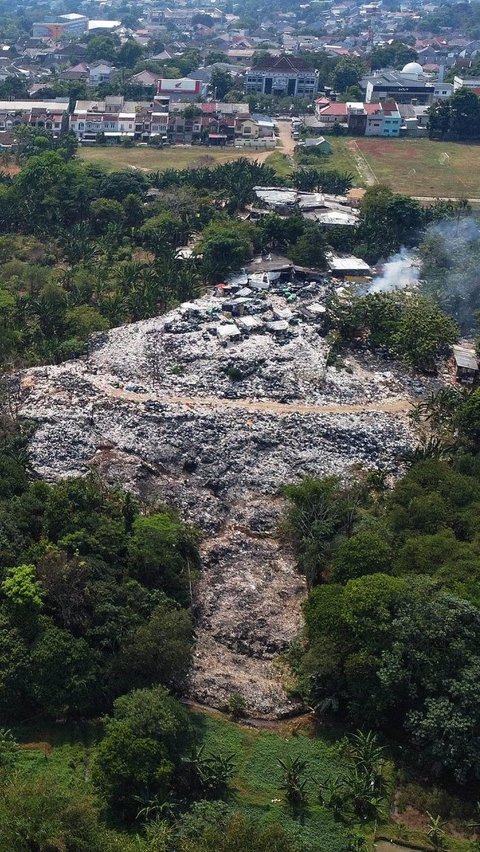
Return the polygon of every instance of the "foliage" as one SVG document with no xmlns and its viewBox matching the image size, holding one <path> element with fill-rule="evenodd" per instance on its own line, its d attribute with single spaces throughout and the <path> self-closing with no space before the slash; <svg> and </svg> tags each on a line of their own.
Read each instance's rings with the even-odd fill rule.
<svg viewBox="0 0 480 852">
<path fill-rule="evenodd" d="M 420 204 L 408 196 L 393 193 L 388 187 L 379 184 L 368 188 L 360 206 L 360 218 L 358 230 L 356 237 L 362 254 L 367 260 L 375 262 L 380 258 L 386 258 L 399 251 L 401 247 L 415 244 L 424 221 L 424 215 Z"/>
<path fill-rule="evenodd" d="M 433 297 L 447 313 L 454 317 L 460 324 L 463 330 L 471 335 L 476 313 L 480 307 L 480 293 L 477 273 L 480 256 L 480 241 L 477 227 L 470 218 L 461 219 L 461 209 L 455 214 L 453 210 L 448 220 L 439 225 L 433 225 L 428 231 L 420 246 L 419 252 L 422 263 L 420 272 L 423 292 Z"/>
<path fill-rule="evenodd" d="M 476 93 L 465 87 L 453 93 L 451 97 L 433 105 L 429 111 L 429 132 L 430 138 L 453 138 L 463 140 L 480 138 L 480 99 Z"/>
<path fill-rule="evenodd" d="M 94 479 L 66 481 L 54 486 L 39 481 L 28 485 L 23 476 L 12 489 L 12 467 L 0 475 L 0 642 L 0 711 L 4 719 L 37 712 L 52 716 L 90 715 L 109 707 L 114 696 L 135 686 L 142 687 L 162 683 L 176 690 L 181 689 L 189 666 L 193 630 L 187 607 L 199 562 L 195 533 L 185 527 L 174 513 L 165 511 L 140 517 L 131 496 L 119 490 L 109 490 Z"/>
<path fill-rule="evenodd" d="M 35 777 L 25 773 L 20 776 L 14 775 L 0 786 L 0 852 L 29 852 L 34 849 L 56 852 L 105 852 L 112 849 L 106 829 L 101 825 L 97 808 L 92 797 L 81 790 L 75 788 L 68 790 L 50 778 Z"/>
<path fill-rule="evenodd" d="M 163 688 L 157 687 L 152 689 L 136 690 L 114 701 L 114 716 L 105 720 L 105 735 L 97 748 L 93 770 L 94 783 L 106 801 L 126 818 L 133 818 L 138 810 L 138 802 L 146 803 L 155 796 L 160 803 L 169 801 L 176 784 L 175 774 L 180 765 L 181 755 L 189 746 L 189 727 L 187 714 L 178 702 Z"/>
<path fill-rule="evenodd" d="M 417 60 L 417 54 L 415 50 L 408 45 L 398 41 L 393 41 L 382 47 L 379 46 L 375 47 L 370 56 L 372 70 L 392 67 L 400 69 L 404 67 L 407 63 Z"/>
<path fill-rule="evenodd" d="M 201 239 L 195 248 L 202 257 L 202 262 L 205 276 L 210 283 L 215 283 L 219 281 L 229 272 L 242 266 L 252 254 L 253 248 L 253 232 L 248 223 L 239 223 L 227 220 L 219 220 L 210 223 L 203 231 Z"/>
<path fill-rule="evenodd" d="M 339 332 L 343 340 L 351 342 L 361 341 L 373 349 L 382 348 L 391 354 L 403 359 L 408 366 L 425 371 L 435 371 L 435 359 L 447 353 L 449 348 L 458 339 L 458 328 L 455 322 L 443 313 L 431 298 L 410 292 L 395 291 L 374 293 L 359 297 L 355 296 L 348 301 L 332 300 L 329 310 L 329 317 L 332 328 Z"/>
<path fill-rule="evenodd" d="M 187 774 L 186 784 L 188 795 L 196 799 L 209 800 L 207 799 L 219 800 L 227 797 L 229 791 L 229 783 L 235 771 L 235 754 L 210 753 L 206 751 L 205 744 L 194 747 L 190 756 L 183 759 Z"/>
<path fill-rule="evenodd" d="M 9 729 L 1 728 L 0 731 L 0 774 L 3 775 L 12 771 L 17 766 L 19 758 L 19 752 L 18 745 L 12 733 Z"/>
<path fill-rule="evenodd" d="M 308 481 L 291 489 L 288 520 L 294 533 L 293 539 L 303 571 L 305 549 L 310 548 L 315 567 L 307 565 L 308 576 L 324 582 L 312 590 L 305 605 L 306 645 L 292 649 L 291 659 L 298 676 L 299 689 L 319 711 L 339 713 L 352 724 L 366 724 L 386 732 L 401 731 L 408 755 L 430 773 L 463 783 L 480 775 L 480 756 L 477 752 L 476 672 L 479 662 L 476 647 L 480 629 L 478 582 L 480 575 L 480 529 L 476 520 L 480 496 L 480 470 L 472 458 L 460 454 L 451 465 L 435 458 L 415 463 L 387 497 L 366 482 L 356 486 L 356 507 L 348 529 L 334 513 L 338 498 L 345 501 L 345 491 L 330 480 Z M 349 780 L 360 796 L 361 780 L 356 774 Z"/>
<path fill-rule="evenodd" d="M 239 812 L 232 812 L 218 824 L 205 825 L 189 837 L 183 837 L 175 848 L 182 852 L 236 852 L 240 849 L 244 852 L 295 852 L 299 848 L 282 827 L 275 825 L 262 826 L 257 820 Z"/>
<path fill-rule="evenodd" d="M 305 809 L 307 802 L 307 786 L 308 780 L 306 776 L 307 765 L 306 761 L 301 759 L 298 755 L 294 757 L 288 755 L 284 758 L 279 758 L 278 763 L 282 773 L 282 780 L 279 788 L 285 792 L 286 799 L 292 810 L 295 815 L 299 814 Z"/>
</svg>

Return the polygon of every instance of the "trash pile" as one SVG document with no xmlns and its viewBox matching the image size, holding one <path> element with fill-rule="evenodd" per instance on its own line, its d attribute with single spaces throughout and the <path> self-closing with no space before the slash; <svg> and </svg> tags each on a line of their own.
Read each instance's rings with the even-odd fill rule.
<svg viewBox="0 0 480 852">
<path fill-rule="evenodd" d="M 197 643 L 190 688 L 191 696 L 213 706 L 222 706 L 234 692 L 243 694 L 250 714 L 274 718 L 291 712 L 295 708 L 282 686 L 276 661 L 300 628 L 304 581 L 296 572 L 293 557 L 274 535 L 284 506 L 280 486 L 308 475 L 336 474 L 347 478 L 359 466 L 396 472 L 401 454 L 414 440 L 407 417 L 408 399 L 429 389 L 428 381 L 412 380 L 395 367 L 366 356 L 345 359 L 341 369 L 328 365 L 329 346 L 323 330 L 324 303 L 329 284 L 326 280 L 288 279 L 261 270 L 227 281 L 213 293 L 183 305 L 160 317 L 97 334 L 86 358 L 54 366 L 27 370 L 22 377 L 25 396 L 22 413 L 37 422 L 31 446 L 32 467 L 46 479 L 84 474 L 93 469 L 112 482 L 120 482 L 150 502 L 175 504 L 184 517 L 202 530 L 204 567 L 195 595 Z"/>
</svg>

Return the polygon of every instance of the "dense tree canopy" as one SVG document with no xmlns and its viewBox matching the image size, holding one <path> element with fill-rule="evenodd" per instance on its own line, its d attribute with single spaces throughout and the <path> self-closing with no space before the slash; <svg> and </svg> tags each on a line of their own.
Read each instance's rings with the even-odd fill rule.
<svg viewBox="0 0 480 852">
<path fill-rule="evenodd" d="M 38 482 L 28 485 L 23 474 L 19 437 L 6 438 L 18 467 L 9 467 L 0 478 L 0 713 L 3 720 L 37 711 L 51 717 L 89 715 L 109 706 L 112 699 L 133 686 L 146 687 L 160 682 L 176 690 L 181 689 L 189 665 L 193 630 L 187 609 L 198 566 L 198 555 L 195 535 L 167 510 L 140 517 L 131 496 L 119 490 L 108 490 L 94 479 L 68 480 L 56 486 Z"/>
<path fill-rule="evenodd" d="M 374 293 L 359 297 L 354 297 L 348 302 L 332 299 L 329 310 L 329 316 L 332 327 L 337 330 L 345 341 L 366 343 L 372 349 L 382 349 L 404 360 L 407 365 L 422 370 L 435 370 L 435 362 L 437 358 L 448 353 L 450 347 L 458 338 L 459 329 L 455 322 L 439 309 L 431 298 L 409 292 L 394 291 Z"/>
<path fill-rule="evenodd" d="M 347 488 L 332 478 L 323 481 L 311 480 L 286 490 L 292 504 L 287 521 L 295 540 L 300 569 L 316 584 L 305 605 L 306 645 L 292 656 L 302 690 L 321 712 L 338 712 L 352 724 L 369 724 L 401 740 L 410 757 L 431 773 L 453 778 L 462 783 L 480 776 L 480 753 L 478 749 L 477 677 L 480 624 L 480 527 L 477 519 L 480 502 L 480 479 L 477 460 L 461 456 L 454 465 L 433 459 L 417 462 L 387 495 L 378 479 L 367 479 Z"/>
</svg>

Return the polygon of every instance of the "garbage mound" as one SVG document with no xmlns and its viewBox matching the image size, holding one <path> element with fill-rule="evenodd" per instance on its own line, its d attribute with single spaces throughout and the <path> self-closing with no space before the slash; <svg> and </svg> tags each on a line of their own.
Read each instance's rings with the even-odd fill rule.
<svg viewBox="0 0 480 852">
<path fill-rule="evenodd" d="M 165 315 L 97 335 L 84 359 L 23 372 L 24 401 L 21 413 L 37 423 L 30 447 L 34 470 L 47 479 L 81 475 L 96 469 L 110 482 L 119 482 L 152 503 L 171 503 L 202 532 L 203 570 L 195 592 L 196 652 L 189 688 L 192 699 L 221 708 L 235 692 L 242 695 L 250 715 L 273 719 L 296 711 L 284 688 L 284 672 L 278 660 L 300 628 L 305 585 L 287 545 L 277 540 L 278 523 L 285 508 L 280 486 L 309 475 L 333 474 L 348 478 L 359 466 L 396 472 L 402 452 L 414 441 L 407 417 L 410 398 L 427 390 L 428 382 L 410 378 L 393 365 L 366 356 L 346 358 L 340 366 L 329 366 L 329 346 L 322 327 L 325 282 L 266 283 L 259 277 L 259 289 L 239 283 L 183 305 Z"/>
</svg>

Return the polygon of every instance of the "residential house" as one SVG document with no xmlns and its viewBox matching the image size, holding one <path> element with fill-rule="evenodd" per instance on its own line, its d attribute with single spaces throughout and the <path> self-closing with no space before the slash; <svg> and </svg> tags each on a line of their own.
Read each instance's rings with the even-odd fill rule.
<svg viewBox="0 0 480 852">
<path fill-rule="evenodd" d="M 480 78 L 478 77 L 475 78 L 463 76 L 457 76 L 457 74 L 454 78 L 454 82 L 453 87 L 455 92 L 462 88 L 476 89 L 480 89 Z"/>
<path fill-rule="evenodd" d="M 88 80 L 88 85 L 93 88 L 96 88 L 99 84 L 111 82 L 117 73 L 117 69 L 111 63 L 99 61 L 89 65 Z"/>
<path fill-rule="evenodd" d="M 159 80 L 161 79 L 161 75 L 147 70 L 144 70 L 130 77 L 130 83 L 147 87 L 153 87 L 157 88 Z"/>
<path fill-rule="evenodd" d="M 314 149 L 319 152 L 323 154 L 327 155 L 332 153 L 332 147 L 330 143 L 323 135 L 319 137 L 306 137 L 305 139 L 298 143 L 298 147 L 303 147 L 307 149 Z"/>
<path fill-rule="evenodd" d="M 250 66 L 255 52 L 253 49 L 230 49 L 225 52 L 230 62 L 234 64 L 239 64 L 245 66 Z"/>
<path fill-rule="evenodd" d="M 136 134 L 136 118 L 137 112 L 141 112 L 143 106 L 132 102 L 127 102 L 121 97 L 113 97 L 102 101 L 77 101 L 73 112 L 70 118 L 70 128 L 81 142 L 95 142 L 98 134 L 103 134 L 107 139 L 118 140 L 123 137 L 134 139 Z M 138 137 L 142 138 L 142 128 Z"/>
<path fill-rule="evenodd" d="M 318 105 L 318 119 L 324 127 L 337 123 L 347 127 L 351 134 L 363 136 L 399 137 L 402 123 L 402 117 L 395 102 L 389 101 L 385 103 L 374 103 L 352 102 L 344 103 L 332 102 L 325 106 Z"/>
<path fill-rule="evenodd" d="M 316 117 L 323 123 L 327 125 L 337 123 L 347 125 L 348 123 L 348 119 L 347 104 L 339 102 L 332 102 L 325 106 L 318 106 L 320 107 L 316 113 Z"/>
<path fill-rule="evenodd" d="M 116 68 L 110 63 L 99 61 L 91 64 L 83 62 L 66 69 L 60 73 L 60 79 L 67 80 L 80 80 L 86 82 L 90 88 L 95 88 L 102 83 L 111 82 L 118 73 Z"/>
<path fill-rule="evenodd" d="M 10 132 L 20 125 L 26 125 L 47 130 L 55 136 L 59 135 L 68 128 L 68 98 L 48 101 L 0 101 L 0 132 Z"/>
<path fill-rule="evenodd" d="M 251 120 L 255 122 L 258 128 L 258 138 L 273 138 L 275 135 L 275 125 L 274 120 L 269 116 L 263 115 L 256 113 L 252 113 Z"/>
</svg>

